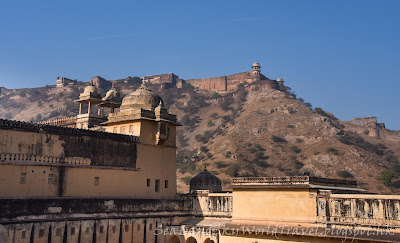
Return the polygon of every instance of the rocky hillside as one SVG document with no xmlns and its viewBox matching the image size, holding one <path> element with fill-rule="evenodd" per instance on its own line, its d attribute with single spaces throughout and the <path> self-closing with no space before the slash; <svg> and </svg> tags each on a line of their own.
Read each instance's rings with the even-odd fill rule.
<svg viewBox="0 0 400 243">
<path fill-rule="evenodd" d="M 187 192 L 189 179 L 202 170 L 207 165 L 207 169 L 221 178 L 225 186 L 229 188 L 230 178 L 236 176 L 275 176 L 308 174 L 322 177 L 358 179 L 360 186 L 373 192 L 388 193 L 400 193 L 400 183 L 399 179 L 400 165 L 398 160 L 400 153 L 400 144 L 357 135 L 344 130 L 344 126 L 333 115 L 318 108 L 311 110 L 310 105 L 286 92 L 261 88 L 255 85 L 241 85 L 236 92 L 222 96 L 211 93 L 199 93 L 189 85 L 181 89 L 163 89 L 155 84 L 150 87 L 160 94 L 172 113 L 176 113 L 184 126 L 177 130 L 179 148 L 177 158 L 179 192 Z M 33 89 L 10 90 L 0 98 L 0 118 L 4 118 L 37 122 L 51 118 L 75 115 L 79 107 L 73 102 L 85 86 L 84 82 L 62 88 L 51 86 Z M 116 79 L 116 86 L 124 95 L 139 87 L 140 82 L 138 78 Z M 111 83 L 95 76 L 95 83 L 101 92 L 106 92 Z"/>
</svg>

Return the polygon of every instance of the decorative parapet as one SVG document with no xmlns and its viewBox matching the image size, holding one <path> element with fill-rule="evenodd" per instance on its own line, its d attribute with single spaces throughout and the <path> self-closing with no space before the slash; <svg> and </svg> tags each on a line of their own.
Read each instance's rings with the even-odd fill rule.
<svg viewBox="0 0 400 243">
<path fill-rule="evenodd" d="M 233 203 L 232 193 L 211 193 L 209 194 L 208 195 L 208 200 L 206 200 L 207 206 L 205 211 L 204 214 L 209 217 L 211 216 L 226 217 L 232 217 Z"/>
<path fill-rule="evenodd" d="M 232 193 L 228 193 L 224 192 L 220 193 L 209 193 L 208 190 L 205 190 L 200 192 L 188 194 L 181 195 L 182 199 L 186 201 L 191 202 L 191 210 L 194 216 L 202 217 L 221 218 L 231 218 L 233 210 L 233 200 Z"/>
<path fill-rule="evenodd" d="M 47 120 L 47 121 L 38 122 L 38 124 L 46 125 L 59 126 L 66 126 L 76 124 L 77 118 L 76 116 L 71 116 L 73 117 L 67 117 L 56 119 Z"/>
<path fill-rule="evenodd" d="M 317 185 L 324 186 L 347 187 L 351 187 L 353 188 L 358 186 L 356 181 L 349 180 L 331 179 L 314 177 L 306 176 L 287 176 L 283 177 L 243 177 L 233 178 L 233 187 L 237 187 L 268 186 L 274 187 L 285 186 L 313 186 Z"/>
<path fill-rule="evenodd" d="M 392 195 L 382 195 L 360 194 L 333 194 L 325 196 L 321 196 L 317 198 L 317 220 L 321 223 L 327 224 L 348 225 L 359 225 L 371 227 L 381 227 L 387 225 L 391 227 L 400 227 L 400 218 L 399 214 L 400 210 L 400 196 Z"/>
<path fill-rule="evenodd" d="M 7 130 L 14 130 L 21 131 L 34 132 L 38 133 L 41 132 L 45 132 L 50 134 L 63 135 L 68 135 L 78 137 L 87 137 L 105 139 L 114 141 L 131 142 L 138 142 L 138 137 L 134 136 L 112 133 L 105 132 L 99 131 L 95 131 L 83 129 L 71 128 L 66 127 L 54 126 L 43 124 L 37 124 L 25 122 L 17 121 L 10 120 L 0 119 L 0 129 Z"/>
<path fill-rule="evenodd" d="M 91 163 L 91 159 L 89 158 L 74 157 L 70 157 L 62 158 L 64 157 L 43 156 L 39 156 L 32 154 L 26 154 L 4 153 L 0 153 L 0 161 L 3 162 L 29 162 L 38 163 L 59 164 L 84 165 L 90 165 Z"/>
</svg>

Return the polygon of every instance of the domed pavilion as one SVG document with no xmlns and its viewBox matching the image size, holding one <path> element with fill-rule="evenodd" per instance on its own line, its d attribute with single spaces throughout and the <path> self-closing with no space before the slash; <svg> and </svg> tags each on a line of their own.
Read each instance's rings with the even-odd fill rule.
<svg viewBox="0 0 400 243">
<path fill-rule="evenodd" d="M 215 192 L 222 192 L 221 180 L 216 176 L 212 174 L 205 168 L 202 172 L 197 175 L 190 180 L 190 191 L 191 193 L 195 193 L 197 191 L 201 191 L 205 190 L 212 193 Z"/>
</svg>

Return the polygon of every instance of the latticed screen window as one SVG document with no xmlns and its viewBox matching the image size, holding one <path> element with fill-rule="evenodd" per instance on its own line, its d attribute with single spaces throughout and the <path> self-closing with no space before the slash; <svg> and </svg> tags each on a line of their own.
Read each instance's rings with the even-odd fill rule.
<svg viewBox="0 0 400 243">
<path fill-rule="evenodd" d="M 120 133 L 123 134 L 125 134 L 126 130 L 125 132 L 125 127 L 121 127 L 120 129 Z"/>
<path fill-rule="evenodd" d="M 133 125 L 130 125 L 129 128 L 129 134 L 132 134 L 133 132 Z"/>
</svg>

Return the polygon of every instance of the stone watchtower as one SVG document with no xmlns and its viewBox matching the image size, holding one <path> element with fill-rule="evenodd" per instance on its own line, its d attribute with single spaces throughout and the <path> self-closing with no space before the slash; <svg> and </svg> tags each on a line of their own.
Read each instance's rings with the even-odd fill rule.
<svg viewBox="0 0 400 243">
<path fill-rule="evenodd" d="M 260 81 L 261 79 L 261 67 L 259 63 L 258 62 L 254 62 L 252 66 L 251 76 L 252 82 Z"/>
<path fill-rule="evenodd" d="M 254 62 L 256 63 L 253 63 L 252 68 L 253 73 L 257 75 L 260 75 L 261 71 L 261 67 L 259 63 L 258 62 Z"/>
</svg>

